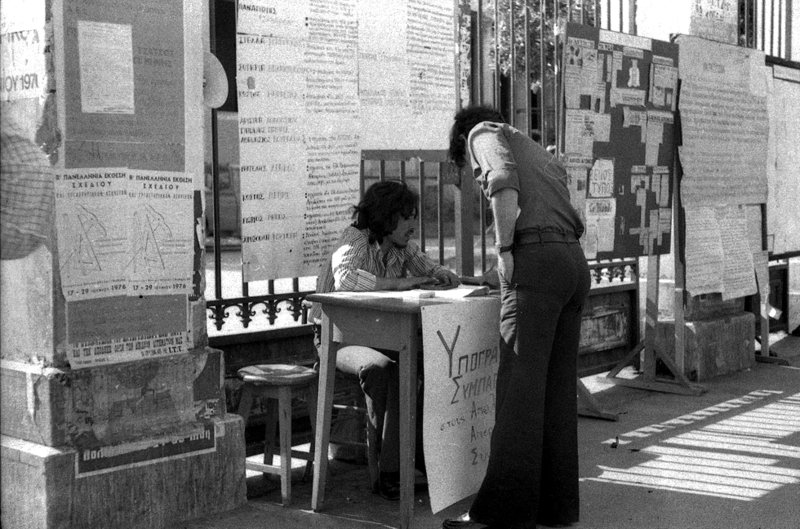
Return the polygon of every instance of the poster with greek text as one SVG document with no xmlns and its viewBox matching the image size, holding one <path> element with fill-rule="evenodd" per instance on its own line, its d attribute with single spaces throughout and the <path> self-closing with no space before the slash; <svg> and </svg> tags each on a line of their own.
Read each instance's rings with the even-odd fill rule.
<svg viewBox="0 0 800 529">
<path fill-rule="evenodd" d="M 767 206 L 767 249 L 775 256 L 800 252 L 800 208 L 797 201 L 800 196 L 800 116 L 800 71 L 775 65 L 770 85 L 769 102 L 769 142 L 767 170 L 768 195 Z"/>
<path fill-rule="evenodd" d="M 447 149 L 449 129 L 456 108 L 457 86 L 454 51 L 454 3 L 450 0 L 358 0 L 359 96 L 361 107 L 362 145 L 364 149 Z"/>
<path fill-rule="evenodd" d="M 678 49 L 674 44 L 568 22 L 563 56 L 564 88 L 561 153 L 570 181 L 570 200 L 584 221 L 587 230 L 581 240 L 585 255 L 592 260 L 670 253 L 671 224 L 662 213 L 672 207 L 672 196 L 674 115 L 677 89 Z"/>
<path fill-rule="evenodd" d="M 193 197 L 193 179 L 186 174 L 149 171 L 129 171 L 129 183 L 128 252 L 125 261 L 129 296 L 140 296 L 185 293 L 192 293 L 194 225 L 192 221 L 194 204 Z"/>
<path fill-rule="evenodd" d="M 45 2 L 31 2 L 27 0 L 4 0 L 0 5 L 0 101 L 4 102 L 38 97 L 46 93 L 45 48 Z"/>
<path fill-rule="evenodd" d="M 748 239 L 747 216 L 744 206 L 734 206 L 698 207 L 686 207 L 685 212 L 687 238 L 685 248 L 686 272 L 686 288 L 692 296 L 716 292 L 721 293 L 724 300 L 755 294 L 757 290 L 754 269 L 753 250 Z"/>
<path fill-rule="evenodd" d="M 64 140 L 63 162 L 66 168 L 126 167 L 133 169 L 180 172 L 185 170 L 185 132 L 184 17 L 182 0 L 101 0 L 88 4 L 79 0 L 64 0 L 61 15 L 62 25 L 56 27 L 60 55 L 58 68 L 63 68 L 63 75 L 58 76 L 58 90 Z"/>
<path fill-rule="evenodd" d="M 304 2 L 247 0 L 239 3 L 239 29 L 237 47 L 241 192 L 242 196 L 242 256 L 244 281 L 251 281 L 317 274 L 350 217 L 350 208 L 358 202 L 360 159 L 356 1 L 337 1 L 310 0 Z"/>
<path fill-rule="evenodd" d="M 691 35 L 729 44 L 736 45 L 738 41 L 738 29 L 739 3 L 732 0 L 692 0 L 689 31 Z"/>
<path fill-rule="evenodd" d="M 769 131 L 767 104 L 767 72 L 764 63 L 764 53 L 756 50 L 714 42 L 691 36 L 680 36 L 677 40 L 680 46 L 681 87 L 679 108 L 682 132 L 682 144 L 679 153 L 683 174 L 681 182 L 681 200 L 684 207 L 764 203 L 767 199 L 767 147 Z"/>
<path fill-rule="evenodd" d="M 127 294 L 127 258 L 129 251 L 130 202 L 128 198 L 129 176 L 125 168 L 101 168 L 97 169 L 55 170 L 55 184 L 56 224 L 59 268 L 63 294 L 67 301 L 97 298 Z"/>
<path fill-rule="evenodd" d="M 71 368 L 76 369 L 115 364 L 139 360 L 168 357 L 186 353 L 190 349 L 188 300 L 185 294 L 149 296 L 130 296 L 120 295 L 109 297 L 66 302 L 66 342 L 63 347 Z"/>
<path fill-rule="evenodd" d="M 496 298 L 475 298 L 467 301 L 422 307 L 422 318 L 425 385 L 423 419 L 423 442 L 432 511 L 435 513 L 477 492 L 487 469 L 491 435 L 494 426 L 497 372 L 499 361 L 499 329 L 497 324 L 501 302 Z"/>
<path fill-rule="evenodd" d="M 67 301 L 72 301 L 122 295 L 145 296 L 191 292 L 193 267 L 193 179 L 182 173 L 131 171 L 125 169 L 96 168 L 57 170 L 55 176 L 56 217 L 59 269 L 63 293 Z"/>
</svg>

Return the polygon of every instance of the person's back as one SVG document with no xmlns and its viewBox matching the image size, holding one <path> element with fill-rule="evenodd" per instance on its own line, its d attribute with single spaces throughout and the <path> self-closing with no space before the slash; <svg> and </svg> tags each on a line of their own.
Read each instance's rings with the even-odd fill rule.
<svg viewBox="0 0 800 529">
<path fill-rule="evenodd" d="M 497 185 L 506 178 L 514 178 L 512 173 L 516 173 L 516 187 L 519 193 L 518 202 L 520 213 L 516 223 L 516 231 L 520 232 L 532 229 L 545 229 L 574 234 L 578 237 L 583 233 L 583 225 L 570 200 L 566 172 L 558 160 L 538 143 L 510 125 L 486 121 L 475 126 L 469 134 L 468 143 L 471 156 L 478 161 L 481 173 L 478 179 L 485 186 Z M 506 142 L 511 158 L 505 157 L 502 142 Z"/>
</svg>

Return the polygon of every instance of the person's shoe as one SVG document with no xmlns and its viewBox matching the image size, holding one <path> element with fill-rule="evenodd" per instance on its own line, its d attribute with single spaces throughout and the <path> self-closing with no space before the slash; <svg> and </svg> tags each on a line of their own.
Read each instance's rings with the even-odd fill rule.
<svg viewBox="0 0 800 529">
<path fill-rule="evenodd" d="M 400 497 L 399 474 L 398 472 L 381 472 L 378 480 L 377 487 L 374 487 L 374 492 L 378 493 L 383 498 L 390 501 L 398 501 Z"/>
<path fill-rule="evenodd" d="M 444 520 L 442 524 L 442 529 L 491 529 L 489 524 L 482 523 L 471 519 L 469 513 L 465 513 L 456 518 L 449 518 Z"/>
</svg>

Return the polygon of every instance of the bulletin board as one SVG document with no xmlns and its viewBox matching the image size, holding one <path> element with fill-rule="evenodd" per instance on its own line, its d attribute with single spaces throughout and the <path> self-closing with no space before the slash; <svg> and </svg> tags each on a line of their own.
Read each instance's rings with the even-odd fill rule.
<svg viewBox="0 0 800 529">
<path fill-rule="evenodd" d="M 569 22 L 564 36 L 560 152 L 569 177 L 570 196 L 586 227 L 582 242 L 587 259 L 603 259 L 664 254 L 669 253 L 671 243 L 674 128 L 678 73 L 678 45 Z"/>
</svg>

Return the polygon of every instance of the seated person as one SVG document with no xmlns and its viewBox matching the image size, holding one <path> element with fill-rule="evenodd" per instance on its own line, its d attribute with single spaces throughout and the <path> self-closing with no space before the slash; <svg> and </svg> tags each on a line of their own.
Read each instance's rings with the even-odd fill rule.
<svg viewBox="0 0 800 529">
<path fill-rule="evenodd" d="M 419 199 L 418 195 L 404 183 L 396 181 L 384 181 L 372 185 L 366 192 L 360 203 L 354 207 L 353 224 L 344 229 L 336 248 L 327 264 L 323 267 L 317 280 L 317 292 L 391 290 L 406 290 L 428 286 L 456 286 L 460 279 L 449 270 L 435 263 L 410 240 L 415 231 Z M 370 421 L 380 436 L 380 453 L 379 459 L 380 479 L 377 490 L 385 499 L 399 500 L 399 380 L 395 352 L 359 347 L 342 350 L 337 356 L 337 369 L 357 376 L 364 394 Z M 311 322 L 319 322 L 320 307 L 316 304 L 311 309 Z M 421 455 L 420 428 L 418 422 L 417 453 Z M 316 342 L 319 347 L 320 335 L 316 331 Z M 417 455 L 418 466 L 423 460 Z"/>
</svg>

